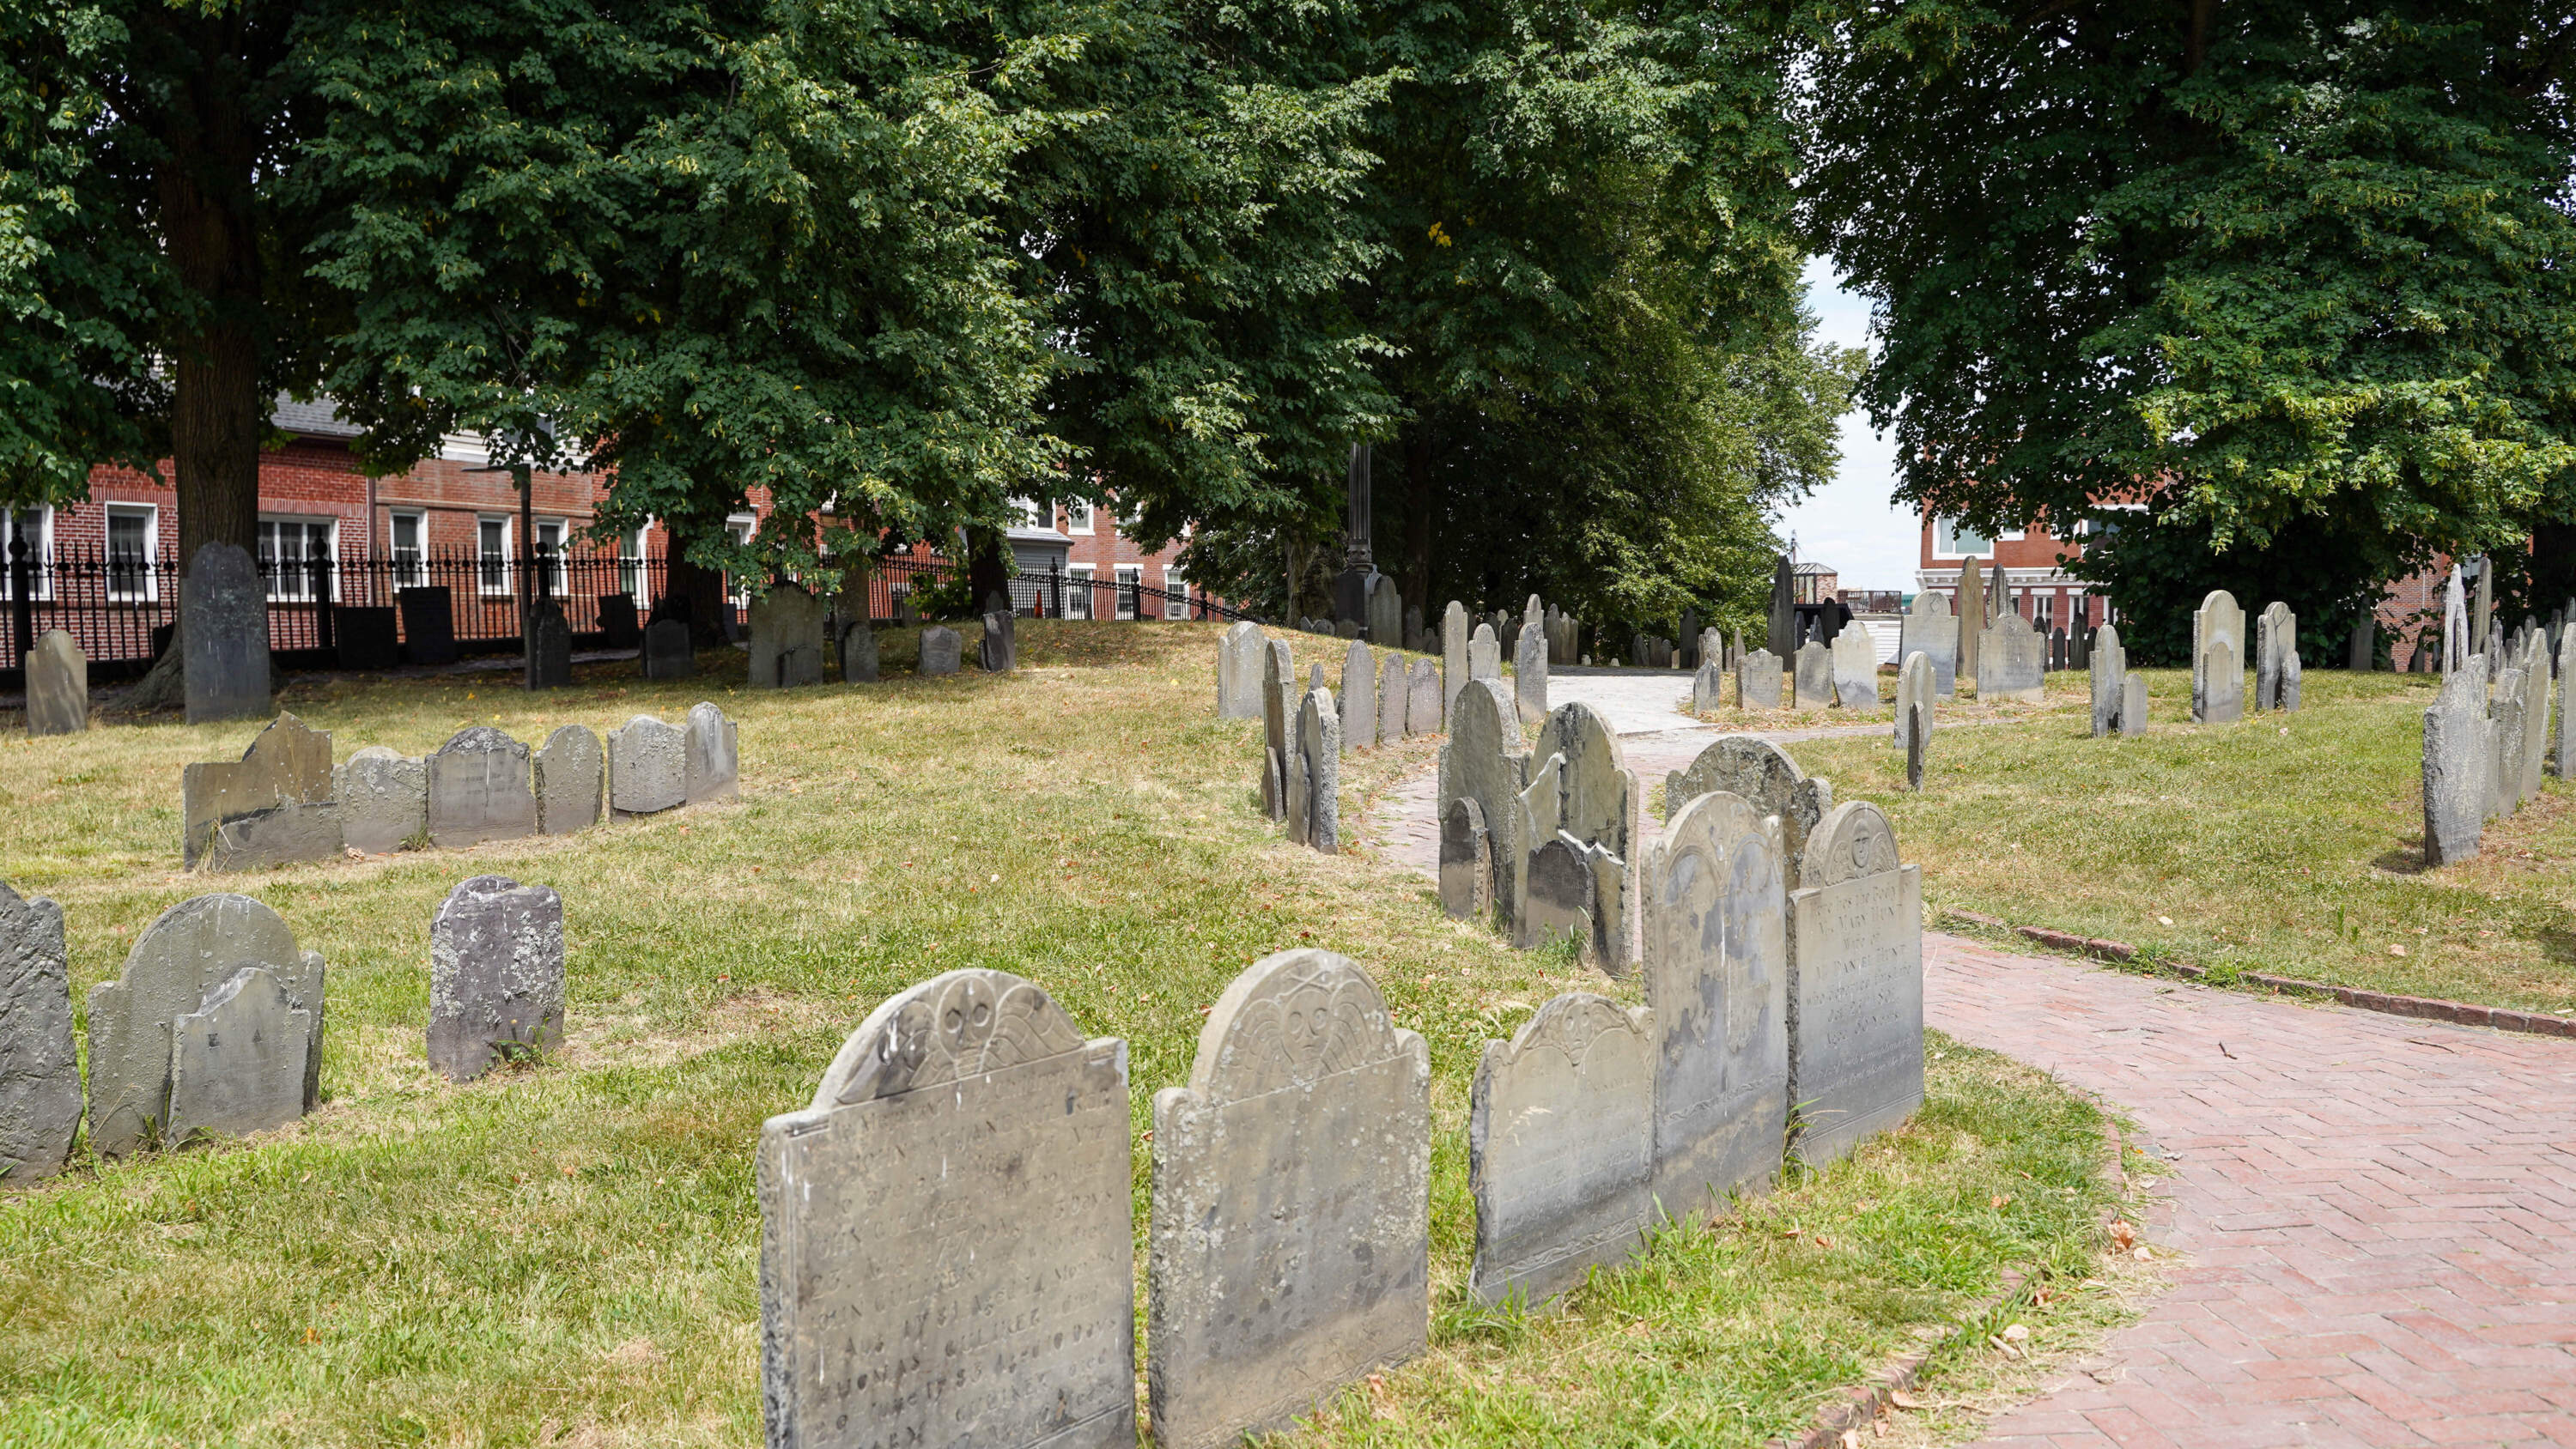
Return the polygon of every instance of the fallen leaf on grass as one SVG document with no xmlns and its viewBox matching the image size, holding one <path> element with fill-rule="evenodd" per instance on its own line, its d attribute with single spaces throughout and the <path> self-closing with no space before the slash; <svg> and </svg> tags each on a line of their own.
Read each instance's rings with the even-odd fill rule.
<svg viewBox="0 0 2576 1449">
<path fill-rule="evenodd" d="M 1918 1410 L 1924 1407 L 1923 1402 L 1904 1390 L 1893 1390 L 1889 1395 L 1889 1401 L 1892 1406 L 1901 1410 Z"/>
<path fill-rule="evenodd" d="M 2134 1225 L 2124 1220 L 2115 1220 L 2110 1226 L 2110 1233 L 2114 1244 L 2124 1251 L 2132 1247 L 2136 1241 L 2136 1229 Z"/>
</svg>

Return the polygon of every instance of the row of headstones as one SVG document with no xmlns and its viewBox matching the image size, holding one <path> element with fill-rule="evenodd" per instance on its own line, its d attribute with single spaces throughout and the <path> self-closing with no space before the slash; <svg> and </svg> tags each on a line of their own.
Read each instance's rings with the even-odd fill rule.
<svg viewBox="0 0 2576 1449">
<path fill-rule="evenodd" d="M 879 645 L 864 609 L 835 607 L 794 582 L 777 583 L 749 608 L 747 678 L 754 688 L 788 688 L 823 683 L 826 671 L 825 643 L 838 631 L 837 652 L 843 683 L 876 682 L 880 676 Z M 984 600 L 977 665 L 988 673 L 1007 673 L 1016 668 L 1016 612 L 1000 593 L 992 593 Z M 682 677 L 692 669 L 686 623 L 668 619 L 647 627 L 644 650 L 647 677 Z M 956 674 L 963 663 L 963 637 L 954 629 L 933 624 L 922 631 L 916 673 L 933 676 Z"/>
<path fill-rule="evenodd" d="M 330 735 L 285 712 L 260 732 L 240 760 L 189 764 L 183 772 L 183 866 L 231 872 L 337 858 L 350 849 L 374 855 L 413 847 L 460 848 L 488 841 L 574 833 L 610 816 L 636 816 L 738 795 L 738 727 L 710 702 L 692 707 L 685 728 L 640 715 L 602 739 L 583 726 L 563 726 L 535 750 L 492 725 L 460 731 L 425 759 L 408 759 L 382 747 L 366 747 L 335 767 Z"/>
<path fill-rule="evenodd" d="M 1812 641 L 1798 647 L 1785 672 L 1782 659 L 1765 648 L 1744 652 L 1717 642 L 1714 629 L 1703 633 L 1701 663 L 1694 675 L 1690 699 L 1693 712 L 1712 713 L 1724 704 L 1728 675 L 1732 675 L 1734 704 L 1738 709 L 1835 708 L 1874 714 L 1881 706 L 1876 641 L 1865 629 L 1851 627 L 1841 630 L 1830 644 Z"/>
<path fill-rule="evenodd" d="M 167 909 L 137 938 L 117 979 L 98 983 L 87 995 L 87 1097 L 74 1047 L 64 912 L 48 897 L 25 899 L 0 881 L 0 1149 L 0 1182 L 57 1173 L 69 1158 L 85 1116 L 94 1152 L 119 1157 L 151 1145 L 178 1147 L 211 1136 L 237 1136 L 286 1125 L 318 1107 L 326 967 L 320 953 L 298 949 L 292 931 L 269 906 L 235 893 L 199 896 Z M 540 1053 L 561 1042 L 565 993 L 562 909 L 556 891 L 482 875 L 458 884 L 433 918 L 427 1055 L 431 1067 L 454 1081 L 470 1081 L 501 1061 Z"/>
<path fill-rule="evenodd" d="M 944 973 L 885 1002 L 846 1040 L 805 1109 L 768 1120 L 760 1144 L 764 1401 L 772 1444 L 1128 1445 L 1134 1443 L 1135 1263 L 1127 1049 L 1121 1039 L 1090 1039 L 1037 984 L 995 970 Z M 1816 824 L 1793 880 L 1780 819 L 1729 793 L 1708 793 L 1685 805 L 1649 870 L 1645 1008 L 1578 991 L 1551 998 L 1511 1039 L 1487 1043 L 1472 1088 L 1468 1151 L 1477 1222 L 1470 1290 L 1480 1301 L 1542 1303 L 1631 1257 L 1660 1216 L 1702 1213 L 1730 1192 L 1767 1189 L 1788 1153 L 1822 1164 L 1908 1117 L 1923 1101 L 1920 887 L 1874 806 L 1846 804 Z M 1427 1347 L 1429 1298 L 1430 1068 L 1423 1038 L 1396 1025 L 1376 984 L 1356 961 L 1304 948 L 1263 958 L 1234 980 L 1210 1012 L 1188 1083 L 1155 1094 L 1145 1266 L 1147 1390 L 1154 1441 L 1168 1449 L 1216 1449 L 1314 1412 L 1350 1385 Z"/>
<path fill-rule="evenodd" d="M 1586 703 L 1570 703 L 1548 714 L 1528 747 L 1514 699 L 1497 680 L 1470 679 L 1452 703 L 1449 737 L 1440 752 L 1437 810 L 1441 826 L 1440 876 L 1443 904 L 1456 918 L 1488 918 L 1511 944 L 1526 949 L 1572 938 L 1584 958 L 1615 974 L 1632 964 L 1638 880 L 1634 871 L 1641 805 L 1639 784 L 1606 720 Z"/>
<path fill-rule="evenodd" d="M 2561 778 L 2576 778 L 2576 719 L 2569 690 L 2576 682 L 2576 623 L 2561 626 L 2553 661 L 2547 635 L 2527 626 L 2502 646 L 2466 656 L 2444 679 L 2434 705 L 2425 712 L 2422 752 L 2426 864 L 2437 867 L 2477 855 L 2486 821 L 2510 815 L 2539 792 L 2556 712 L 2556 771 Z"/>
</svg>

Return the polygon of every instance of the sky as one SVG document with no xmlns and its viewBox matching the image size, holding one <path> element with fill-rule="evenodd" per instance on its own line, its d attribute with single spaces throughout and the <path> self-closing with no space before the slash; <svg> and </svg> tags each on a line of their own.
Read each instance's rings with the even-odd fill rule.
<svg viewBox="0 0 2576 1449">
<path fill-rule="evenodd" d="M 1863 412 L 1856 408 L 1841 421 L 1841 459 L 1833 480 L 1786 511 L 1776 524 L 1784 540 L 1795 533 L 1800 561 L 1820 562 L 1836 567 L 1842 589 L 1914 589 L 1919 557 L 1920 523 L 1914 511 L 1889 506 L 1895 471 L 1893 440 L 1874 435 Z M 1805 274 L 1808 304 L 1819 315 L 1818 339 L 1852 347 L 1869 346 L 1867 300 L 1842 290 L 1828 258 L 1811 258 Z"/>
</svg>

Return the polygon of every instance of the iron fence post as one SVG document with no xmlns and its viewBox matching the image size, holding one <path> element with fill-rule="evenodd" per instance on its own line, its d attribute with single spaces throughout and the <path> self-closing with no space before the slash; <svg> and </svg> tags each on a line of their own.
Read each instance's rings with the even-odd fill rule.
<svg viewBox="0 0 2576 1449">
<path fill-rule="evenodd" d="M 33 623 L 33 607 L 34 567 L 30 557 L 31 549 L 25 537 L 13 528 L 9 546 L 13 624 L 16 652 L 22 668 L 34 642 Z"/>
</svg>

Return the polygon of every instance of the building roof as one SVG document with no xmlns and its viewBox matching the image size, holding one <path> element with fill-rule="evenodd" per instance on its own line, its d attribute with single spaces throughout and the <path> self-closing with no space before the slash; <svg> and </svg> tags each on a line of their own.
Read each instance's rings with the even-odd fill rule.
<svg viewBox="0 0 2576 1449">
<path fill-rule="evenodd" d="M 1794 566 L 1793 574 L 1797 576 L 1829 576 L 1838 577 L 1838 570 L 1831 565 L 1815 562 L 1803 562 Z"/>
<path fill-rule="evenodd" d="M 270 421 L 279 430 L 303 436 L 348 439 L 358 437 L 363 430 L 342 418 L 334 401 L 327 397 L 319 397 L 309 402 L 299 402 L 281 393 L 273 403 Z"/>
</svg>

